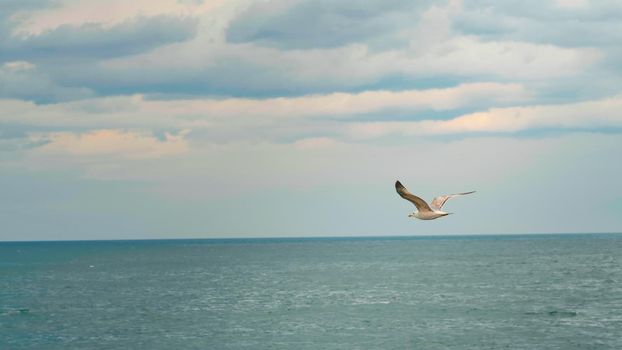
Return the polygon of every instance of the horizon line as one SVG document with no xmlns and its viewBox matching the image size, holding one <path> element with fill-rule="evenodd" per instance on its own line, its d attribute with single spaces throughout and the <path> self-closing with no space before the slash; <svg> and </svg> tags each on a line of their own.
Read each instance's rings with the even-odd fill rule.
<svg viewBox="0 0 622 350">
<path fill-rule="evenodd" d="M 312 236 L 253 236 L 191 237 L 161 238 L 122 238 L 100 239 L 61 239 L 39 240 L 0 240 L 0 244 L 7 243 L 50 243 L 93 242 L 121 242 L 144 241 L 243 241 L 254 240 L 258 241 L 265 240 L 328 240 L 333 239 L 337 240 L 354 239 L 405 239 L 430 238 L 493 237 L 506 236 L 510 237 L 525 236 L 551 236 L 574 235 L 611 235 L 622 234 L 622 231 L 618 232 L 544 232 L 522 233 L 485 233 L 475 234 L 471 233 L 461 234 L 435 234 L 413 235 L 364 235 Z"/>
</svg>

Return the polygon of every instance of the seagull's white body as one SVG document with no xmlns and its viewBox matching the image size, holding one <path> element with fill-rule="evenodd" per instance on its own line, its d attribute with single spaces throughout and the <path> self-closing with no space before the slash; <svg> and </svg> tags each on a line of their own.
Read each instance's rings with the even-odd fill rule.
<svg viewBox="0 0 622 350">
<path fill-rule="evenodd" d="M 423 220 L 431 220 L 444 216 L 451 214 L 452 213 L 448 213 L 441 211 L 431 210 L 433 211 L 417 211 L 412 213 L 407 216 L 412 217 L 414 217 Z"/>
<path fill-rule="evenodd" d="M 416 207 L 417 211 L 410 214 L 409 217 L 414 217 L 423 220 L 431 220 L 451 214 L 440 210 L 446 201 L 454 197 L 473 193 L 474 191 L 441 196 L 434 198 L 430 205 L 422 199 L 412 194 L 398 181 L 396 181 L 395 185 L 397 193 L 403 198 L 413 203 Z"/>
</svg>

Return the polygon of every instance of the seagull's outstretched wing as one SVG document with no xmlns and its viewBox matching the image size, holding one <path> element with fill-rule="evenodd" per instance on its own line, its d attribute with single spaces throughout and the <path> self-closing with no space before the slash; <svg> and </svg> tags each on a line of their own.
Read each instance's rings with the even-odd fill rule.
<svg viewBox="0 0 622 350">
<path fill-rule="evenodd" d="M 441 210 L 442 206 L 446 203 L 446 201 L 454 197 L 473 193 L 476 191 L 472 191 L 468 192 L 460 193 L 455 194 L 439 196 L 433 199 L 430 206 L 436 210 Z"/>
<path fill-rule="evenodd" d="M 403 198 L 413 203 L 416 207 L 419 212 L 432 211 L 429 205 L 422 199 L 412 194 L 398 181 L 396 181 L 395 185 L 397 193 Z"/>
</svg>

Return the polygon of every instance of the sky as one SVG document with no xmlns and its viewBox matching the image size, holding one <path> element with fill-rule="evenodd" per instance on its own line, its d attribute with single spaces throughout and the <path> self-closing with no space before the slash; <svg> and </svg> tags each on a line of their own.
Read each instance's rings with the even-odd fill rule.
<svg viewBox="0 0 622 350">
<path fill-rule="evenodd" d="M 622 5 L 618 0 L 441 1 L 227 0 L 1 0 L 0 11 L 0 240 L 41 240 L 313 236 L 622 232 Z M 449 201 L 443 209 L 456 214 L 431 222 L 408 218 L 414 207 L 395 193 L 396 179 L 425 200 L 444 194 L 475 190 L 474 194 Z"/>
</svg>

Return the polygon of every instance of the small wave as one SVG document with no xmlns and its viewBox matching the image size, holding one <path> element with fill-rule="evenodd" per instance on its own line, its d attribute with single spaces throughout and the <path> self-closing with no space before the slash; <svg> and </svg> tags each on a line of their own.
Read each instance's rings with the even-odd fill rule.
<svg viewBox="0 0 622 350">
<path fill-rule="evenodd" d="M 572 311 L 568 311 L 552 310 L 554 311 L 549 311 L 548 314 L 549 316 L 562 317 L 573 317 L 577 316 L 577 312 Z"/>
<path fill-rule="evenodd" d="M 17 315 L 23 315 L 30 314 L 30 309 L 26 308 L 16 308 L 14 309 L 2 310 L 2 312 L 0 312 L 0 315 L 4 316 Z"/>
<path fill-rule="evenodd" d="M 573 311 L 561 310 L 551 310 L 553 311 L 537 312 L 527 312 L 524 314 L 529 315 L 545 315 L 555 317 L 574 317 L 578 315 L 577 312 Z"/>
</svg>

